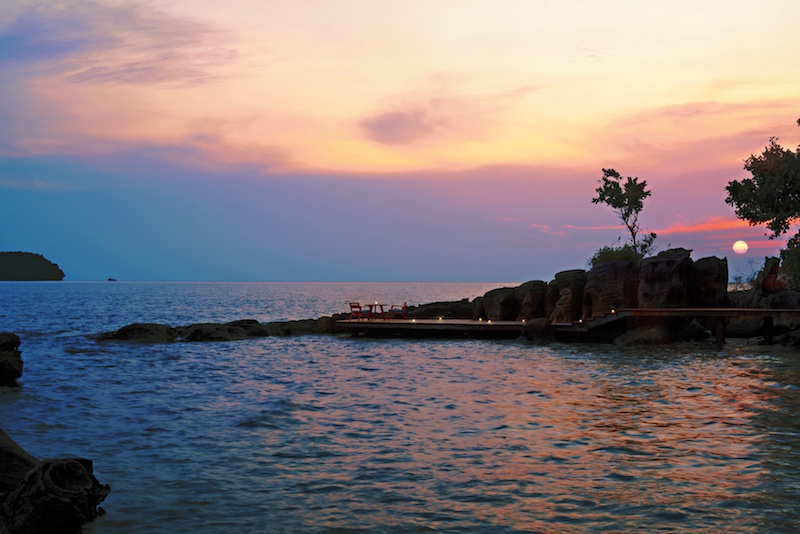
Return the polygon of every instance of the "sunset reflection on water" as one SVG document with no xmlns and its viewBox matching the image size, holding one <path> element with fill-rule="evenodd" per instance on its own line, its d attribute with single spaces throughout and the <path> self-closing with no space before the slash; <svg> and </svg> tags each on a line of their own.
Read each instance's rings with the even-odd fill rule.
<svg viewBox="0 0 800 534">
<path fill-rule="evenodd" d="M 0 390 L 3 430 L 37 457 L 77 456 L 92 458 L 98 479 L 113 488 L 103 507 L 109 512 L 86 528 L 88 534 L 159 532 L 201 534 L 221 532 L 589 532 L 790 532 L 800 530 L 800 431 L 800 363 L 797 352 L 728 342 L 722 349 L 708 343 L 627 349 L 609 345 L 531 345 L 513 341 L 355 339 L 345 336 L 273 337 L 228 343 L 100 344 L 88 335 L 101 319 L 113 324 L 170 317 L 174 314 L 217 321 L 247 293 L 259 295 L 242 316 L 270 313 L 266 304 L 294 295 L 294 309 L 274 311 L 292 318 L 308 312 L 326 287 L 332 291 L 320 309 L 336 308 L 357 285 L 310 286 L 203 284 L 66 284 L 4 288 L 21 305 L 4 321 L 31 326 L 22 332 L 26 371 L 20 388 Z M 374 286 L 407 294 L 409 286 Z M 166 299 L 182 303 L 179 310 L 165 309 Z"/>
<path fill-rule="evenodd" d="M 307 482 L 302 488 L 284 487 L 287 492 L 306 496 L 326 486 L 326 501 L 340 504 L 322 512 L 327 524 L 360 523 L 359 514 L 393 524 L 401 518 L 439 528 L 469 518 L 467 523 L 503 525 L 514 530 L 555 531 L 565 527 L 627 529 L 668 525 L 675 529 L 698 530 L 735 519 L 739 531 L 759 530 L 751 512 L 761 507 L 761 496 L 769 478 L 764 437 L 753 420 L 770 407 L 771 394 L 746 360 L 672 352 L 652 355 L 581 351 L 565 347 L 532 348 L 502 343 L 420 342 L 347 340 L 345 353 L 308 354 L 316 364 L 294 366 L 290 396 L 297 405 L 278 433 L 263 433 L 264 446 L 285 457 L 298 456 L 289 471 Z M 252 384 L 265 398 L 274 398 L 284 387 L 268 387 Z M 342 510 L 354 508 L 361 512 L 350 516 Z M 276 440 L 285 431 L 291 442 Z"/>
</svg>

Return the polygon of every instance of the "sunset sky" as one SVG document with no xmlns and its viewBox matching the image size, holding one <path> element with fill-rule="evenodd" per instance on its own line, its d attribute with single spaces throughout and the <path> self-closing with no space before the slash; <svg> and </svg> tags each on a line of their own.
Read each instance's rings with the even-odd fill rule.
<svg viewBox="0 0 800 534">
<path fill-rule="evenodd" d="M 583 268 L 595 250 L 625 235 L 612 209 L 590 203 L 604 167 L 646 180 L 652 192 L 639 219 L 644 229 L 657 232 L 659 250 L 679 246 L 693 250 L 692 258 L 728 256 L 730 275 L 746 274 L 767 255 L 776 255 L 786 239 L 767 240 L 762 227 L 747 227 L 724 201 L 727 182 L 748 177 L 741 165 L 750 154 L 760 153 L 773 135 L 788 149 L 800 143 L 800 3 L 795 0 L 736 1 L 456 0 L 255 0 L 47 1 L 3 0 L 0 15 L 0 250 L 38 252 L 60 265 L 69 280 L 117 279 L 140 280 L 503 281 L 549 280 L 559 270 Z M 751 246 L 747 254 L 735 255 L 730 246 L 741 238 Z"/>
</svg>

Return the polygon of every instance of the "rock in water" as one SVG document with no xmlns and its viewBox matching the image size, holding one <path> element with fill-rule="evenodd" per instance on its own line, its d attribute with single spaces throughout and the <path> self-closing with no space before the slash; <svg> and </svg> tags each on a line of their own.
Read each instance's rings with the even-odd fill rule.
<svg viewBox="0 0 800 534">
<path fill-rule="evenodd" d="M 145 343 L 168 343 L 176 340 L 178 333 L 168 325 L 145 323 L 134 323 L 123 327 L 116 331 L 103 333 L 98 336 L 97 341 L 127 341 Z"/>
<path fill-rule="evenodd" d="M 69 458 L 41 462 L 26 474 L 21 484 L 4 499 L 0 505 L 0 532 L 11 534 L 46 533 L 58 533 L 69 534 L 81 532 L 81 527 L 85 522 L 93 520 L 98 514 L 98 506 L 110 492 L 110 486 L 100 484 L 93 474 L 92 461 L 80 458 Z"/>
<path fill-rule="evenodd" d="M 3 332 L 0 335 L 0 386 L 12 386 L 16 385 L 16 380 L 22 376 L 23 368 L 23 363 L 21 357 L 21 352 L 17 349 L 20 345 L 20 338 L 13 333 Z"/>
</svg>

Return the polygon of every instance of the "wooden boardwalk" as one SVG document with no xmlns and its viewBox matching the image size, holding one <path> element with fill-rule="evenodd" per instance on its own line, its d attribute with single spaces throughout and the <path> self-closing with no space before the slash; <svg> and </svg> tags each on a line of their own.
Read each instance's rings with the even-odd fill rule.
<svg viewBox="0 0 800 534">
<path fill-rule="evenodd" d="M 602 334 L 620 332 L 634 325 L 639 318 L 713 318 L 715 322 L 715 338 L 718 343 L 725 343 L 726 319 L 751 317 L 763 319 L 763 332 L 766 343 L 772 343 L 774 319 L 780 317 L 800 317 L 800 309 L 728 308 L 624 308 L 588 319 L 564 323 L 554 323 L 550 326 L 557 337 L 575 340 L 585 340 L 603 338 Z M 337 321 L 338 327 L 349 332 L 355 337 L 422 337 L 516 339 L 522 334 L 526 322 L 516 321 L 485 321 L 462 319 L 355 320 L 355 319 Z"/>
<path fill-rule="evenodd" d="M 483 321 L 463 319 L 451 319 L 363 320 L 337 320 L 337 326 L 349 331 L 354 337 L 362 336 L 371 337 L 425 337 L 470 338 L 515 339 L 520 336 L 525 323 L 514 321 Z"/>
<path fill-rule="evenodd" d="M 567 323 L 553 323 L 552 327 L 555 332 L 578 334 L 583 333 L 587 334 L 593 330 L 624 319 L 629 320 L 639 318 L 668 318 L 672 317 L 693 318 L 715 318 L 715 338 L 718 343 L 724 343 L 726 332 L 726 319 L 751 317 L 763 319 L 763 329 L 765 341 L 770 344 L 773 340 L 773 333 L 774 319 L 778 317 L 800 317 L 800 309 L 733 308 L 624 308 L 594 318 Z"/>
</svg>

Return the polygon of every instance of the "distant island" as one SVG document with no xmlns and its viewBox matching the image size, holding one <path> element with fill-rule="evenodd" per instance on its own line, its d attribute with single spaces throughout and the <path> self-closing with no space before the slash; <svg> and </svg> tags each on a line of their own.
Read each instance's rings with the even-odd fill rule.
<svg viewBox="0 0 800 534">
<path fill-rule="evenodd" d="M 39 254 L 27 252 L 0 252 L 0 281 L 28 281 L 63 280 L 65 274 L 56 264 L 51 262 Z"/>
</svg>

